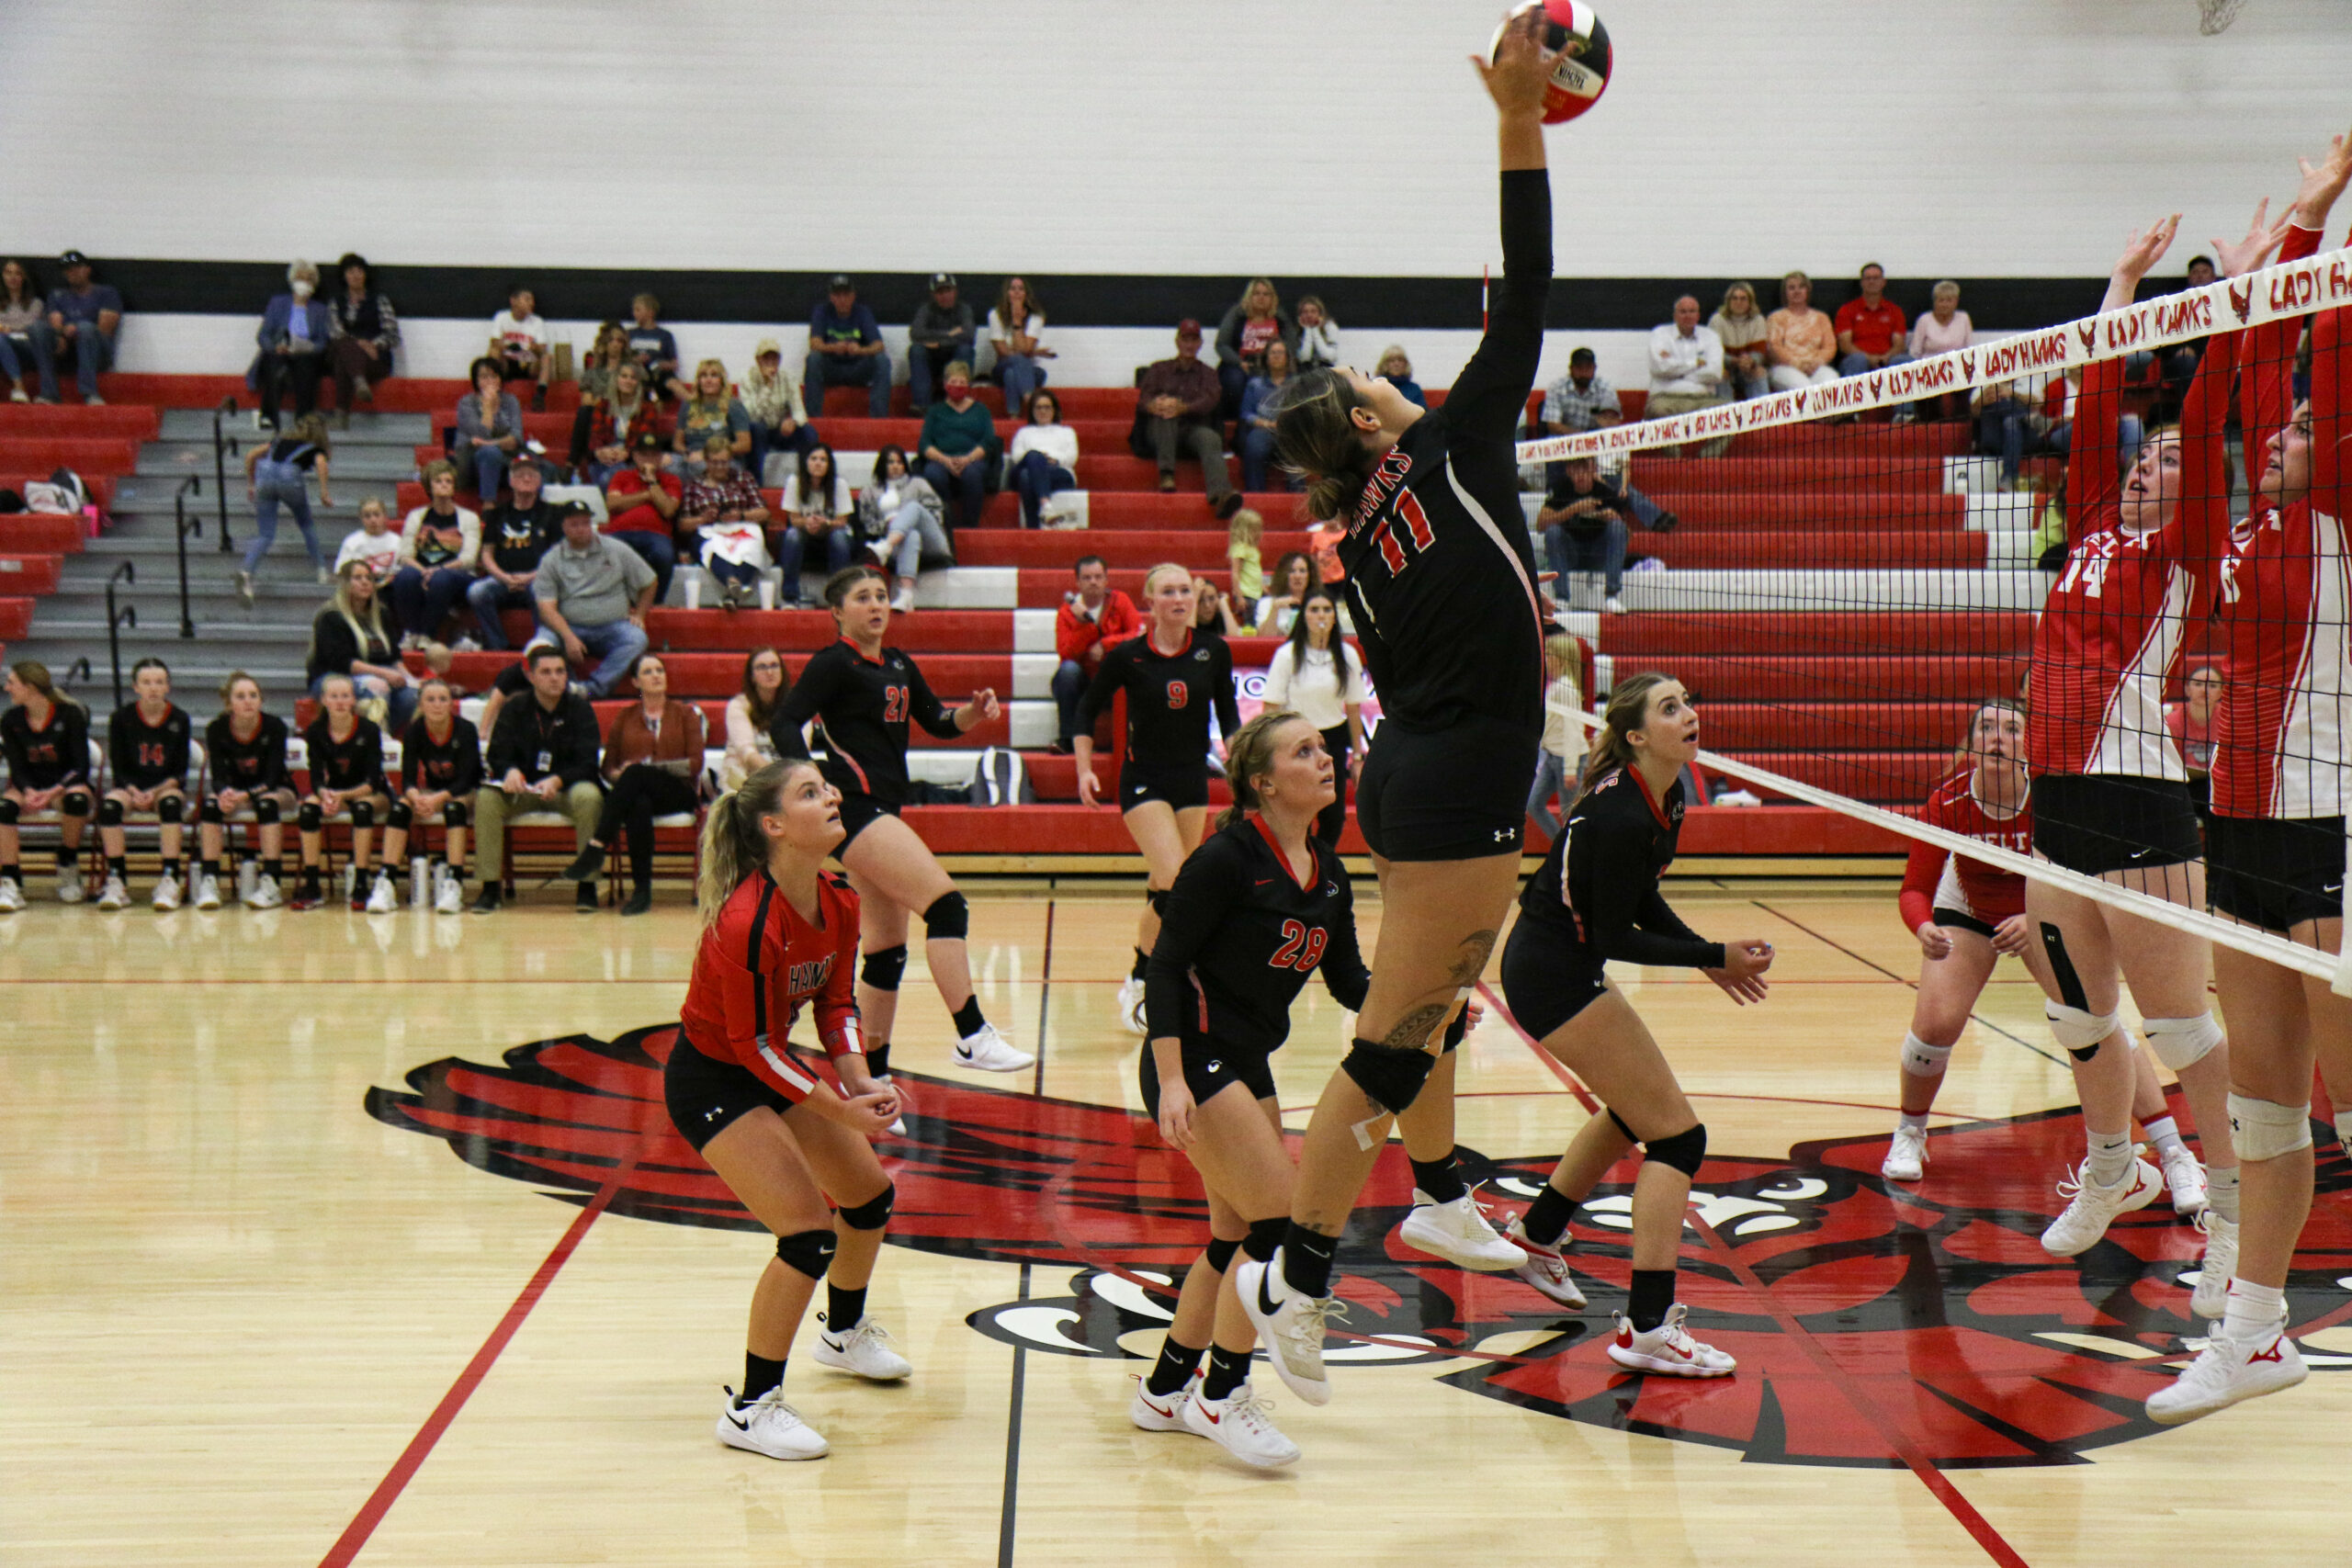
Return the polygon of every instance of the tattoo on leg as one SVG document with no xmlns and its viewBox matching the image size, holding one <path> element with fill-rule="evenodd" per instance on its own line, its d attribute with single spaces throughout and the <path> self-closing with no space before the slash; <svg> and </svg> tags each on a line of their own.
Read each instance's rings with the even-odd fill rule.
<svg viewBox="0 0 2352 1568">
<path fill-rule="evenodd" d="M 1409 1010 L 1381 1041 L 1384 1047 L 1398 1049 L 1420 1049 L 1427 1044 L 1431 1032 L 1444 1019 L 1449 1010 L 1449 1004 L 1430 1004 Z"/>
<path fill-rule="evenodd" d="M 1482 973 L 1498 934 L 1497 930 L 1484 930 L 1473 933 L 1461 943 L 1451 971 L 1451 978 L 1457 987 L 1475 985 Z"/>
</svg>

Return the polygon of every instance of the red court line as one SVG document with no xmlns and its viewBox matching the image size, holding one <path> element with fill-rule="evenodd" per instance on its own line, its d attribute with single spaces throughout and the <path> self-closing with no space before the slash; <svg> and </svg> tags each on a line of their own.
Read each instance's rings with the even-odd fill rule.
<svg viewBox="0 0 2352 1568">
<path fill-rule="evenodd" d="M 1487 981 L 1480 981 L 1476 988 L 1492 1013 L 1504 1020 L 1542 1063 L 1577 1100 L 1588 1114 L 1598 1114 L 1602 1108 L 1588 1089 L 1521 1025 Z"/>
<path fill-rule="evenodd" d="M 583 1238 L 588 1229 L 609 1205 L 637 1162 L 633 1151 L 576 1216 L 381 1481 L 322 1561 L 321 1568 L 347 1568 L 444 1435 Z"/>
</svg>

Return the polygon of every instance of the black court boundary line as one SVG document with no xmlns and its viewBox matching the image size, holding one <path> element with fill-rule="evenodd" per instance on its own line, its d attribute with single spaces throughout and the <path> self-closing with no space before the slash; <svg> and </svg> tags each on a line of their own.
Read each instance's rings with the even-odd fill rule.
<svg viewBox="0 0 2352 1568">
<path fill-rule="evenodd" d="M 1005 1460 L 997 1560 L 1000 1568 L 1011 1568 L 1014 1556 L 1019 1466 L 1025 1390 L 1025 1347 L 1015 1345 L 1012 1349 Z M 1031 1296 L 1032 1266 L 1024 1261 L 1020 1267 L 1017 1300 L 1025 1303 Z"/>
</svg>

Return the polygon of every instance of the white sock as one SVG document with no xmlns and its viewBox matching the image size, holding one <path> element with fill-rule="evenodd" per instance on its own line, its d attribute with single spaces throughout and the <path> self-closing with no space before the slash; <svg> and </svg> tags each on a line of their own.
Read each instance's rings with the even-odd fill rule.
<svg viewBox="0 0 2352 1568">
<path fill-rule="evenodd" d="M 1915 1113 L 1900 1112 L 1899 1122 L 1901 1129 L 1923 1134 L 1927 1129 L 1928 1112 Z"/>
<path fill-rule="evenodd" d="M 2100 1187 L 2114 1187 L 2130 1174 L 2132 1156 L 2132 1144 L 2127 1126 L 2125 1130 L 2112 1134 L 2101 1134 L 2086 1128 L 2088 1153 L 2085 1179 Z"/>
<path fill-rule="evenodd" d="M 2239 1340 L 2251 1339 L 2278 1329 L 2286 1315 L 2283 1289 L 2256 1285 L 2242 1279 L 2233 1279 L 2230 1285 L 2222 1332 L 2224 1337 Z"/>
<path fill-rule="evenodd" d="M 2168 1114 L 2143 1122 L 2143 1128 L 2149 1141 L 2161 1157 L 2168 1157 L 2177 1150 L 2184 1149 L 2185 1145 L 2178 1133 L 2175 1117 Z"/>
<path fill-rule="evenodd" d="M 2208 1201 L 2212 1211 L 2222 1218 L 2234 1224 L 2240 1221 L 2240 1189 L 2239 1168 L 2233 1166 L 2225 1168 L 2209 1168 L 2207 1174 Z"/>
</svg>

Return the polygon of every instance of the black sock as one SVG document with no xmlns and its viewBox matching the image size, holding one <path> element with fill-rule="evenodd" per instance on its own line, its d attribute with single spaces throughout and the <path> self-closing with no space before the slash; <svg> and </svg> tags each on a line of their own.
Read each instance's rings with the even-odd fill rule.
<svg viewBox="0 0 2352 1568">
<path fill-rule="evenodd" d="M 0 865 L 0 878 L 22 886 L 22 874 L 20 865 L 15 863 Z"/>
<path fill-rule="evenodd" d="M 1631 1276 L 1628 1317 L 1635 1331 L 1645 1332 L 1658 1328 L 1674 1302 L 1676 1269 L 1634 1269 Z"/>
<path fill-rule="evenodd" d="M 283 876 L 282 858 L 266 858 L 262 863 L 261 874 L 274 879 L 282 880 Z"/>
<path fill-rule="evenodd" d="M 780 1386 L 784 1377 L 786 1362 L 784 1359 L 769 1359 L 746 1352 L 743 1387 L 734 1402 L 739 1409 Z"/>
<path fill-rule="evenodd" d="M 863 1319 L 865 1310 L 866 1287 L 849 1289 L 829 1282 L 826 1329 L 836 1337 L 847 1334 Z"/>
<path fill-rule="evenodd" d="M 890 1046 L 888 1041 L 876 1043 L 869 1039 L 865 1049 L 865 1063 L 869 1075 L 876 1079 L 887 1077 L 889 1072 L 888 1058 Z"/>
<path fill-rule="evenodd" d="M 62 873 L 69 872 L 78 869 L 78 852 L 61 849 L 56 855 L 57 869 Z"/>
<path fill-rule="evenodd" d="M 1140 947 L 1134 949 L 1135 958 L 1131 970 L 1130 978 L 1139 980 L 1145 979 L 1149 956 Z"/>
<path fill-rule="evenodd" d="M 953 1011 L 953 1020 L 959 1037 L 968 1038 L 986 1027 L 987 1021 L 976 994 Z"/>
<path fill-rule="evenodd" d="M 161 860 L 160 870 L 161 880 L 169 881 L 175 880 L 181 875 L 181 861 L 176 857 L 165 857 Z"/>
<path fill-rule="evenodd" d="M 1565 1235 L 1577 1205 L 1577 1201 L 1567 1198 L 1547 1183 L 1521 1219 L 1521 1227 L 1529 1238 L 1546 1246 L 1555 1246 Z"/>
<path fill-rule="evenodd" d="M 1437 1203 L 1448 1203 L 1463 1196 L 1465 1189 L 1458 1172 L 1454 1152 L 1450 1149 L 1441 1160 L 1425 1162 L 1418 1159 L 1409 1160 L 1413 1175 L 1413 1184 Z"/>
<path fill-rule="evenodd" d="M 202 875 L 218 879 L 220 874 L 221 863 L 218 858 L 204 858 L 199 861 L 199 867 Z"/>
<path fill-rule="evenodd" d="M 1249 1350 L 1228 1350 L 1222 1347 L 1212 1347 L 1209 1353 L 1208 1365 L 1202 1392 L 1203 1398 L 1223 1401 L 1248 1379 L 1253 1353 Z"/>
<path fill-rule="evenodd" d="M 1283 1279 L 1293 1291 L 1318 1299 L 1329 1293 L 1330 1272 L 1338 1238 L 1319 1235 L 1294 1220 L 1288 1224 L 1283 1246 Z"/>
<path fill-rule="evenodd" d="M 1184 1346 L 1174 1339 L 1172 1334 L 1165 1338 L 1156 1363 L 1147 1381 L 1147 1388 L 1151 1393 L 1165 1398 L 1179 1392 L 1199 1366 L 1204 1352 L 1204 1348 Z"/>
<path fill-rule="evenodd" d="M 105 858 L 108 874 L 119 878 L 128 879 L 128 869 L 127 855 L 110 855 Z"/>
</svg>

